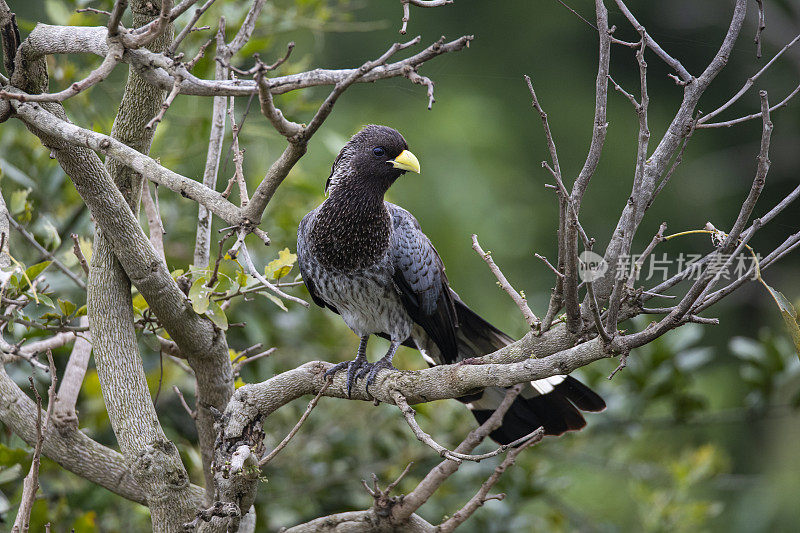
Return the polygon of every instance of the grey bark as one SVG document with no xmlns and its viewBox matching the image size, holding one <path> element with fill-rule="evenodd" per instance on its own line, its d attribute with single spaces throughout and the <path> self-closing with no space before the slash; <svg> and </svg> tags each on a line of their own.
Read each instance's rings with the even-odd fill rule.
<svg viewBox="0 0 800 533">
<path fill-rule="evenodd" d="M 147 496 L 154 531 L 179 531 L 183 523 L 194 514 L 194 504 L 188 497 L 188 477 L 176 447 L 163 433 L 150 394 L 135 334 L 130 280 L 114 255 L 112 246 L 106 238 L 102 226 L 98 226 L 95 235 L 87 295 L 96 366 L 104 399 L 117 440 L 135 478 Z M 161 105 L 164 96 L 162 91 L 153 89 L 134 72 L 130 72 L 123 97 L 111 133 L 113 137 L 144 153 L 149 151 L 153 134 L 143 127 Z M 134 213 L 138 212 L 143 179 L 130 169 L 109 158 L 106 162 L 106 169 Z M 138 27 L 152 20 L 156 14 L 148 11 L 149 2 L 136 1 L 131 4 L 134 26 Z M 150 45 L 155 50 L 163 49 L 171 40 L 171 27 Z"/>
<path fill-rule="evenodd" d="M 90 339 L 92 335 L 88 332 L 74 338 L 74 344 L 65 370 L 59 385 L 58 393 L 55 402 L 52 418 L 57 427 L 63 432 L 66 428 L 77 429 L 78 421 L 76 406 L 78 398 L 91 355 L 92 345 Z M 80 326 L 88 326 L 88 317 L 81 317 Z"/>
</svg>

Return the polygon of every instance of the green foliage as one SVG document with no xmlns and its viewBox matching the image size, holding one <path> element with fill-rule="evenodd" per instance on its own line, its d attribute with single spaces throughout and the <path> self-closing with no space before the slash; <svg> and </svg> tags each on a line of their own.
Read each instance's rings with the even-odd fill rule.
<svg viewBox="0 0 800 533">
<path fill-rule="evenodd" d="M 703 527 L 712 519 L 722 512 L 724 505 L 719 501 L 711 501 L 703 499 L 696 489 L 701 483 L 712 479 L 725 471 L 726 460 L 714 446 L 706 445 L 695 449 L 684 451 L 678 458 L 668 461 L 660 471 L 666 481 L 659 487 L 636 481 L 634 491 L 643 531 L 654 532 L 695 532 Z"/>
<path fill-rule="evenodd" d="M 291 253 L 289 249 L 285 248 L 279 252 L 279 258 L 268 263 L 265 268 L 265 276 L 274 280 L 278 280 L 288 275 L 297 260 L 297 255 Z"/>
<path fill-rule="evenodd" d="M 777 305 L 793 343 L 798 357 L 800 358 L 800 324 L 798 324 L 798 316 L 797 312 L 792 304 L 781 292 L 774 289 L 761 279 L 762 284 L 767 290 Z"/>
</svg>

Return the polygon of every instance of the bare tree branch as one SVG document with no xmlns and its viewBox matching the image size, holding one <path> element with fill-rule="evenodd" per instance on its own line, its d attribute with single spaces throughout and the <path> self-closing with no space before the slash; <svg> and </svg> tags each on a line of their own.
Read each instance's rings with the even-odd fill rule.
<svg viewBox="0 0 800 533">
<path fill-rule="evenodd" d="M 158 186 L 156 185 L 153 192 L 153 196 L 151 196 L 149 182 L 145 182 L 142 193 L 142 203 L 144 207 L 148 223 L 148 227 L 149 239 L 156 253 L 165 261 L 163 236 L 166 232 L 163 225 L 158 204 Z"/>
<path fill-rule="evenodd" d="M 36 432 L 37 436 L 33 454 L 32 463 L 28 474 L 24 480 L 20 506 L 12 529 L 13 533 L 27 533 L 29 529 L 30 516 L 36 494 L 39 488 L 38 476 L 44 436 L 52 414 L 56 396 L 55 390 L 57 379 L 52 352 L 47 350 L 51 381 L 48 391 L 48 402 L 46 414 L 43 423 L 41 415 L 41 407 L 42 399 L 35 386 L 33 378 L 29 378 L 31 388 L 36 399 L 37 410 L 36 425 Z"/>
<path fill-rule="evenodd" d="M 648 46 L 654 53 L 677 72 L 681 79 L 684 85 L 691 83 L 694 78 L 679 61 L 674 58 L 661 48 L 658 44 L 646 31 L 643 25 L 641 25 L 622 0 L 615 0 L 618 7 L 640 35 L 642 35 Z"/>
<path fill-rule="evenodd" d="M 707 114 L 698 120 L 697 128 L 713 127 L 705 124 L 727 109 L 741 98 L 759 78 L 767 70 L 787 51 L 800 40 L 800 34 L 798 34 L 778 52 L 755 74 L 747 79 L 745 83 L 740 90 L 723 105 Z"/>
<path fill-rule="evenodd" d="M 405 35 L 407 31 L 407 25 L 410 19 L 410 9 L 409 5 L 412 5 L 425 8 L 438 7 L 453 3 L 453 0 L 400 0 L 401 4 L 402 4 L 403 16 L 401 20 L 402 24 L 401 28 L 399 31 L 400 34 Z"/>
<path fill-rule="evenodd" d="M 480 507 L 487 501 L 491 499 L 495 499 L 502 500 L 505 495 L 501 494 L 493 497 L 488 496 L 489 491 L 495 485 L 506 469 L 514 464 L 517 456 L 530 446 L 541 441 L 544 435 L 544 429 L 540 427 L 530 438 L 518 447 L 510 451 L 507 456 L 503 461 L 494 471 L 490 477 L 482 484 L 481 488 L 476 495 L 459 510 L 454 513 L 450 518 L 440 524 L 437 529 L 440 533 L 447 533 L 451 532 L 466 521 Z"/>
<path fill-rule="evenodd" d="M 78 397 L 83 384 L 84 378 L 89 363 L 92 347 L 90 333 L 82 336 L 75 336 L 75 340 L 55 401 L 53 417 L 57 429 L 62 432 L 67 428 L 71 430 L 78 430 L 78 420 L 76 408 Z M 80 322 L 81 326 L 88 326 L 88 317 L 82 317 Z"/>
</svg>

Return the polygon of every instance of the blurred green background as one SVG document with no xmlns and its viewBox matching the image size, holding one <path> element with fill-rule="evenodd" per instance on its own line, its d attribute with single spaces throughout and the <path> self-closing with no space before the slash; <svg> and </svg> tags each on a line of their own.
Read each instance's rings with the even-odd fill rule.
<svg viewBox="0 0 800 533">
<path fill-rule="evenodd" d="M 544 314 L 554 276 L 533 254 L 556 258 L 557 205 L 540 162 L 548 157 L 541 126 L 522 76 L 529 74 L 549 118 L 568 185 L 581 168 L 592 133 L 597 48 L 595 31 L 556 1 L 458 2 L 441 9 L 412 9 L 407 38 L 422 35 L 422 47 L 443 36 L 476 35 L 469 49 L 434 59 L 419 70 L 436 82 L 436 104 L 428 112 L 425 88 L 398 78 L 348 89 L 270 205 L 263 225 L 274 242 L 270 249 L 248 241 L 261 266 L 285 247 L 295 251 L 297 221 L 323 199 L 323 186 L 333 159 L 347 138 L 368 122 L 390 125 L 403 132 L 424 173 L 400 179 L 387 198 L 413 212 L 442 255 L 452 285 L 475 310 L 511 335 L 522 336 L 527 326 L 469 244 L 474 232 L 516 288 L 524 290 L 536 312 Z M 686 326 L 633 353 L 625 370 L 608 382 L 616 361 L 599 362 L 576 373 L 605 396 L 610 409 L 589 417 L 589 426 L 580 433 L 548 439 L 525 454 L 496 487 L 508 495 L 502 503 L 491 501 L 461 528 L 465 531 L 795 531 L 800 520 L 797 442 L 800 438 L 800 365 L 773 301 L 760 286 L 750 284 L 704 314 L 721 318 L 719 327 Z M 258 502 L 259 531 L 271 531 L 325 514 L 369 507 L 371 500 L 358 481 L 374 472 L 387 482 L 415 461 L 399 490 L 408 492 L 439 458 L 415 440 L 393 407 L 323 399 L 294 441 L 265 471 Z M 255 51 L 268 60 L 282 56 L 288 41 L 297 41 L 292 58 L 276 75 L 320 67 L 354 67 L 378 56 L 399 38 L 400 2 L 284 0 L 267 3 L 253 38 L 237 60 L 247 68 Z M 664 220 L 670 233 L 703 227 L 707 220 L 729 229 L 754 177 L 761 123 L 753 121 L 729 129 L 696 131 L 673 178 L 644 220 L 634 250 L 641 251 Z M 256 342 L 279 348 L 275 354 L 243 368 L 243 382 L 259 381 L 313 359 L 340 361 L 353 357 L 358 340 L 333 313 L 291 305 L 286 313 L 264 297 L 232 305 L 228 318 L 247 327 L 228 331 L 230 347 L 240 350 Z M 0 125 L 0 163 L 4 198 L 30 187 L 29 228 L 64 261 L 75 266 L 69 232 L 92 238 L 91 222 L 69 179 L 17 120 Z M 51 521 L 54 531 L 141 531 L 149 527 L 147 512 L 44 461 L 35 526 Z M 608 136 L 601 162 L 580 212 L 583 226 L 603 249 L 630 191 L 636 151 L 637 118 L 628 100 L 612 90 L 609 95 Z M 732 1 L 631 1 L 627 3 L 655 39 L 696 75 L 714 55 L 730 20 Z M 703 98 L 698 110 L 709 112 L 725 101 L 800 29 L 800 7 L 795 1 L 768 2 L 763 59 L 756 59 L 754 2 L 729 64 Z M 151 155 L 181 174 L 201 179 L 207 145 L 211 99 L 181 96 L 158 128 Z M 796 103 L 773 114 L 772 167 L 755 215 L 762 215 L 797 185 L 800 174 L 800 119 Z M 192 381 L 167 359 L 157 407 L 168 436 L 176 441 L 195 482 L 202 478 L 193 425 L 170 388 L 177 384 L 192 402 Z M 247 181 L 253 188 L 285 145 L 247 98 L 236 98 L 237 120 L 249 109 L 241 135 Z M 197 206 L 167 191 L 160 194 L 170 269 L 186 269 L 192 260 Z M 109 133 L 127 71 L 120 66 L 106 82 L 66 102 L 71 119 L 81 126 Z M 104 25 L 102 16 L 74 13 L 79 7 L 109 8 L 110 1 L 11 1 L 24 35 L 36 23 Z M 31 450 L 5 428 L 0 443 L 0 516 L 13 521 Z M 464 505 L 497 463 L 465 464 L 419 513 L 434 524 Z M 800 50 L 790 50 L 723 119 L 758 111 L 758 89 L 767 89 L 774 104 L 794 89 L 800 77 Z M 680 103 L 681 91 L 667 76 L 670 71 L 648 51 L 652 148 Z M 455 446 L 475 422 L 457 401 L 419 405 L 421 424 L 446 446 Z M 90 368 L 79 405 L 82 428 L 98 441 L 116 447 L 94 373 Z M 761 230 L 751 243 L 763 256 L 799 228 L 796 205 Z M 50 59 L 51 89 L 62 89 L 98 64 L 96 57 L 62 56 Z M 328 89 L 321 88 L 275 98 L 291 120 L 308 121 Z M 798 254 L 765 271 L 765 279 L 798 304 Z M 638 71 L 632 50 L 614 47 L 611 74 L 628 91 L 638 95 Z M 269 417 L 267 446 L 278 444 L 306 406 L 297 401 Z M 219 1 L 200 22 L 213 26 L 222 13 L 233 30 L 246 12 L 246 3 Z M 695 235 L 662 245 L 661 252 L 706 253 L 712 244 Z M 82 306 L 86 299 L 57 272 L 47 274 L 53 292 Z M 155 397 L 161 371 L 158 354 L 144 341 L 141 347 Z M 639 38 L 612 2 L 606 2 L 619 39 Z M 11 251 L 28 265 L 41 259 L 14 233 Z M 401 368 L 423 368 L 418 353 L 403 348 L 396 361 Z M 213 31 L 193 33 L 183 45 L 190 57 Z M 197 76 L 213 76 L 213 48 L 194 70 Z M 221 187 L 234 170 L 227 146 L 221 167 Z M 593 2 L 570 2 L 570 6 L 593 21 Z M 23 387 L 31 369 L 18 365 L 9 369 Z M 387 345 L 373 339 L 369 358 L 379 357 Z M 66 365 L 67 348 L 56 353 L 59 369 Z"/>
</svg>

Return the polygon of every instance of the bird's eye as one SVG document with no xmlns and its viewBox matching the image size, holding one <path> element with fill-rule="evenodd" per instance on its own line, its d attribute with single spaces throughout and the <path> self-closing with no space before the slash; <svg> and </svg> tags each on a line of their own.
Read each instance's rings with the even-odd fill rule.
<svg viewBox="0 0 800 533">
<path fill-rule="evenodd" d="M 381 147 L 374 147 L 372 151 L 375 156 L 379 157 L 383 157 L 386 153 L 385 148 Z"/>
</svg>

